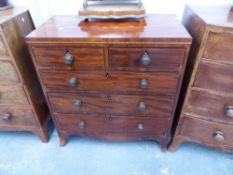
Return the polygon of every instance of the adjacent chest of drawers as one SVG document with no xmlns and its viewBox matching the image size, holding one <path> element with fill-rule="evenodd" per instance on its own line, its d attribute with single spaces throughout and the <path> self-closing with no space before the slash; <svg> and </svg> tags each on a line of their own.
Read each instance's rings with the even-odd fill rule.
<svg viewBox="0 0 233 175">
<path fill-rule="evenodd" d="M 144 139 L 157 140 L 165 149 L 170 138 L 170 130 L 174 112 L 176 105 L 184 70 L 186 65 L 186 59 L 192 39 L 174 15 L 148 15 L 144 21 L 119 21 L 115 22 L 107 21 L 94 21 L 84 22 L 74 16 L 64 16 L 54 17 L 49 20 L 42 26 L 27 36 L 27 40 L 34 64 L 36 68 L 60 138 L 60 145 L 63 146 L 69 136 L 74 135 L 90 137 L 101 139 L 117 141 L 136 140 Z"/>
<path fill-rule="evenodd" d="M 24 41 L 24 36 L 31 32 L 34 28 L 34 26 L 29 13 L 27 10 L 20 8 L 14 8 L 0 12 L 0 131 L 29 131 L 39 136 L 43 142 L 48 142 L 47 123 L 49 119 L 48 114 L 48 109 L 38 80 L 26 45 Z"/>
<path fill-rule="evenodd" d="M 197 7 L 186 7 L 184 15 L 184 23 L 187 28 L 193 37 L 193 42 L 192 51 L 190 55 L 190 64 L 188 65 L 187 76 L 190 75 L 190 80 L 183 106 L 181 106 L 181 111 L 180 118 L 177 130 L 171 149 L 176 149 L 180 143 L 187 141 L 201 144 L 226 151 L 233 151 L 233 79 L 233 30 L 232 13 L 230 10 L 231 6 L 220 6 L 216 7 L 205 7 L 201 8 Z"/>
</svg>

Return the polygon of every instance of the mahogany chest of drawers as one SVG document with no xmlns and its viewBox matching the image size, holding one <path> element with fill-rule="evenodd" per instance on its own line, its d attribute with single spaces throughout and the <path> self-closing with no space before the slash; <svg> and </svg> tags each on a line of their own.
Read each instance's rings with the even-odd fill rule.
<svg viewBox="0 0 233 175">
<path fill-rule="evenodd" d="M 27 36 L 27 42 L 39 77 L 54 121 L 60 138 L 60 145 L 63 146 L 69 136 L 74 135 L 92 137 L 99 139 L 118 141 L 135 140 L 145 139 L 156 140 L 161 143 L 162 148 L 166 148 L 168 142 L 170 138 L 170 130 L 176 105 L 182 79 L 191 42 L 191 38 L 182 25 L 173 15 L 148 15 L 144 21 L 93 21 L 85 22 L 74 16 L 54 16 L 43 25 Z"/>
<path fill-rule="evenodd" d="M 226 151 L 233 151 L 233 79 L 233 25 L 231 7 L 227 6 L 199 7 L 192 6 L 190 7 L 186 7 L 183 19 L 184 24 L 193 37 L 193 43 L 190 56 L 190 61 L 188 65 L 187 75 L 187 79 L 190 80 L 187 90 L 183 105 L 180 110 L 180 118 L 175 136 L 170 150 L 175 150 L 182 142 L 187 141 L 201 144 Z"/>
<path fill-rule="evenodd" d="M 0 131 L 29 131 L 39 136 L 43 142 L 48 142 L 47 125 L 49 118 L 49 113 L 38 78 L 37 78 L 26 44 L 24 40 L 24 36 L 31 32 L 34 28 L 34 26 L 29 12 L 23 8 L 13 8 L 8 10 L 0 11 L 0 118 Z"/>
</svg>

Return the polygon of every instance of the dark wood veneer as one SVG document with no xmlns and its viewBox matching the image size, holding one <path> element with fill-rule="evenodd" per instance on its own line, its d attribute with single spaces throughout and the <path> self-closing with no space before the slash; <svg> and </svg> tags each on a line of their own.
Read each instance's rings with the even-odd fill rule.
<svg viewBox="0 0 233 175">
<path fill-rule="evenodd" d="M 60 146 L 65 145 L 67 138 L 72 135 L 86 136 L 101 139 L 117 141 L 138 140 L 144 139 L 157 140 L 161 145 L 162 149 L 166 149 L 168 143 L 170 139 L 171 125 L 173 121 L 174 112 L 179 94 L 184 71 L 191 42 L 191 38 L 177 19 L 172 15 L 148 15 L 144 21 L 128 21 L 122 20 L 113 22 L 111 21 L 95 21 L 85 22 L 78 18 L 73 16 L 57 16 L 53 17 L 36 30 L 27 36 L 27 42 L 48 103 L 60 138 Z M 67 64 L 64 59 L 67 47 L 73 56 L 74 60 L 71 64 Z M 142 64 L 142 58 L 150 63 Z M 146 51 L 148 55 L 144 56 Z"/>
</svg>

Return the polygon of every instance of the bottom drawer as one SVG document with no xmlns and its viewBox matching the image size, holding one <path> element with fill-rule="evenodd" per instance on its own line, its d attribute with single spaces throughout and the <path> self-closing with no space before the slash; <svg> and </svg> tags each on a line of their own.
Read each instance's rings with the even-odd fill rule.
<svg viewBox="0 0 233 175">
<path fill-rule="evenodd" d="M 229 147 L 233 147 L 233 136 L 232 138 L 233 132 L 233 125 L 229 125 L 221 124 L 204 120 L 187 117 L 185 117 L 182 122 L 180 132 L 181 135 L 186 136 L 192 139 L 198 141 L 196 142 L 207 144 L 207 145 L 224 147 L 225 146 Z"/>
<path fill-rule="evenodd" d="M 60 130 L 66 131 L 66 132 L 74 134 L 80 134 L 87 133 L 85 134 L 106 133 L 110 133 L 125 134 L 134 133 L 139 134 L 141 133 L 146 134 L 161 135 L 165 135 L 169 119 L 165 118 L 153 118 L 147 117 L 139 118 L 141 117 L 119 116 L 111 116 L 111 117 L 95 115 L 84 115 L 78 114 L 80 115 L 56 115 L 55 119 L 56 123 Z"/>
<path fill-rule="evenodd" d="M 29 109 L 19 109 L 10 107 L 6 107 L 2 108 L 1 106 L 0 111 L 0 127 L 3 126 L 37 126 L 37 125 L 33 111 Z"/>
</svg>

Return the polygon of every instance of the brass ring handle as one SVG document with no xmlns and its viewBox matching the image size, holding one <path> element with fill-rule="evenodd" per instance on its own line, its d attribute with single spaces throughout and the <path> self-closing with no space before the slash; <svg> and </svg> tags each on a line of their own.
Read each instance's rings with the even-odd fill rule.
<svg viewBox="0 0 233 175">
<path fill-rule="evenodd" d="M 80 129 L 84 129 L 86 126 L 86 125 L 85 121 L 80 121 L 79 123 L 79 127 Z"/>
<path fill-rule="evenodd" d="M 7 113 L 2 116 L 2 120 L 6 121 L 10 121 L 12 117 L 13 116 L 9 113 Z"/>
<path fill-rule="evenodd" d="M 79 107 L 80 109 L 82 105 L 82 101 L 80 100 L 76 100 L 74 104 L 75 107 L 79 109 Z"/>
<path fill-rule="evenodd" d="M 140 131 L 144 131 L 145 128 L 143 124 L 139 123 L 137 126 L 137 129 Z"/>
<path fill-rule="evenodd" d="M 221 131 L 217 131 L 213 133 L 213 137 L 215 141 L 220 142 L 224 141 L 225 137 L 224 139 L 224 135 Z"/>
<path fill-rule="evenodd" d="M 225 109 L 225 116 L 226 116 L 233 119 L 233 106 L 226 106 Z"/>
<path fill-rule="evenodd" d="M 143 78 L 140 82 L 140 86 L 142 89 L 146 89 L 148 86 L 148 80 L 144 79 Z"/>
<path fill-rule="evenodd" d="M 64 57 L 64 60 L 66 64 L 72 64 L 73 62 L 73 55 L 71 55 L 69 51 L 67 51 Z"/>
<path fill-rule="evenodd" d="M 72 76 L 69 80 L 69 84 L 72 86 L 76 86 L 77 84 L 77 78 L 73 77 Z"/>
<path fill-rule="evenodd" d="M 141 59 L 141 63 L 142 65 L 147 66 L 151 63 L 151 59 L 148 53 L 146 52 L 148 51 L 145 51 Z"/>
<path fill-rule="evenodd" d="M 146 104 L 144 102 L 140 102 L 138 106 L 138 109 L 141 111 L 145 111 L 146 109 Z"/>
</svg>

